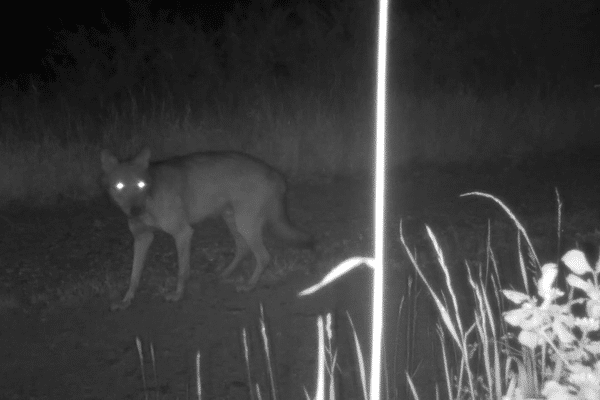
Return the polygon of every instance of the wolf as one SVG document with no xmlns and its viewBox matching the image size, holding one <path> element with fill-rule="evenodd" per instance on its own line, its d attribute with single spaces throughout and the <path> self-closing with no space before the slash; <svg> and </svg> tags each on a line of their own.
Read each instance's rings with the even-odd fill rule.
<svg viewBox="0 0 600 400">
<path fill-rule="evenodd" d="M 177 301 L 181 299 L 190 273 L 190 249 L 193 230 L 192 226 L 211 216 L 222 216 L 234 239 L 236 248 L 233 260 L 225 269 L 219 268 L 221 278 L 227 278 L 251 251 L 257 264 L 247 283 L 238 286 L 238 291 L 249 291 L 255 287 L 263 271 L 270 261 L 270 256 L 263 242 L 263 231 L 266 224 L 281 238 L 290 243 L 303 247 L 314 248 L 315 242 L 312 236 L 297 229 L 289 221 L 285 204 L 286 184 L 282 174 L 259 159 L 238 152 L 200 152 L 150 163 L 151 151 L 146 147 L 130 160 L 120 161 L 108 149 L 101 152 L 102 181 L 111 199 L 127 217 L 129 228 L 133 236 L 133 262 L 129 287 L 123 299 L 112 304 L 111 310 L 125 309 L 130 306 L 138 287 L 146 256 L 154 236 L 154 231 L 159 229 L 169 234 L 175 239 L 178 261 L 178 279 L 175 291 L 166 296 L 166 301 Z"/>
</svg>

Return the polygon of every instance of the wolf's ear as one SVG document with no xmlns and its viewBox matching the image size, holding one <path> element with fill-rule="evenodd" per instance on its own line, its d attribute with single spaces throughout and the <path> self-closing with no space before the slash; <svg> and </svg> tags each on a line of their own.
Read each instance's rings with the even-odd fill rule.
<svg viewBox="0 0 600 400">
<path fill-rule="evenodd" d="M 151 153 L 150 149 L 148 147 L 144 147 L 137 156 L 133 159 L 133 163 L 144 168 L 144 169 L 148 168 L 150 159 Z"/>
<path fill-rule="evenodd" d="M 101 153 L 101 162 L 102 170 L 106 173 L 108 173 L 114 169 L 119 163 L 118 159 L 108 150 L 104 149 Z"/>
</svg>

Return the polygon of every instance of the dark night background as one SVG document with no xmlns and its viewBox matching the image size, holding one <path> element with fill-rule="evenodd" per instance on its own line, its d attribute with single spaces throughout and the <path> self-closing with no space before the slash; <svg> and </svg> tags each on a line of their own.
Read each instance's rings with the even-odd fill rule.
<svg viewBox="0 0 600 400">
<path fill-rule="evenodd" d="M 126 0 L 118 2 L 63 2 L 55 3 L 43 2 L 33 5 L 26 2 L 14 4 L 10 13 L 2 13 L 2 33 L 5 38 L 5 57 L 16 61 L 4 64 L 2 71 L 12 78 L 16 78 L 19 74 L 38 73 L 43 73 L 42 60 L 53 43 L 54 34 L 62 29 L 73 29 L 78 25 L 84 25 L 90 27 L 101 27 L 105 18 L 125 29 L 132 18 L 130 8 Z M 147 5 L 153 14 L 162 9 L 186 17 L 190 20 L 201 19 L 204 29 L 217 29 L 222 26 L 225 13 L 233 9 L 234 2 L 193 2 L 187 3 L 163 1 L 152 1 Z"/>
<path fill-rule="evenodd" d="M 408 0 L 392 2 L 394 16 L 390 46 L 405 62 L 392 81 L 402 80 L 401 73 L 418 74 L 425 85 L 429 79 L 439 87 L 460 86 L 475 90 L 509 90 L 516 85 L 542 86 L 550 90 L 559 87 L 581 85 L 586 86 L 599 80 L 599 44 L 600 11 L 595 1 L 543 1 L 509 2 L 456 0 L 452 1 L 424 1 Z M 93 36 L 93 29 L 99 30 L 96 36 L 109 32 L 120 32 L 130 39 L 142 39 L 132 34 L 132 27 L 146 19 L 145 35 L 160 27 L 173 26 L 178 34 L 189 28 L 195 33 L 202 29 L 212 39 L 236 32 L 224 26 L 225 20 L 238 10 L 237 18 L 264 22 L 276 17 L 272 10 L 284 11 L 286 19 L 279 22 L 287 28 L 287 34 L 304 33 L 311 23 L 323 23 L 310 40 L 323 40 L 336 29 L 343 30 L 336 44 L 341 48 L 351 48 L 359 42 L 371 40 L 375 27 L 360 23 L 361 19 L 372 22 L 374 8 L 363 1 L 347 2 L 293 2 L 287 1 L 201 2 L 197 3 L 156 1 L 89 3 L 37 4 L 33 7 L 27 3 L 17 4 L 12 12 L 3 14 L 2 26 L 5 43 L 3 72 L 8 79 L 38 79 L 45 83 L 51 80 L 67 79 L 47 62 L 67 40 L 60 32 L 73 32 L 79 25 Z M 208 40 L 215 52 L 226 51 L 221 40 Z M 300 16 L 296 7 L 301 7 L 307 12 Z M 296 64 L 301 60 L 287 59 L 288 64 Z M 279 36 L 280 45 L 288 38 Z M 299 59 L 301 50 L 309 49 L 296 48 Z M 176 25 L 188 23 L 186 28 Z M 136 85 L 132 78 L 128 85 Z M 62 56 L 74 55 L 62 52 Z"/>
</svg>

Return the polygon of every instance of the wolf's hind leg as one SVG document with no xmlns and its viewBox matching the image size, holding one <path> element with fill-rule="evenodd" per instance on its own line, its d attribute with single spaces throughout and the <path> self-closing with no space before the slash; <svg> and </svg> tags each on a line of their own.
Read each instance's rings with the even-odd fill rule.
<svg viewBox="0 0 600 400">
<path fill-rule="evenodd" d="M 243 285 L 238 286 L 236 290 L 244 292 L 252 290 L 256 285 L 265 268 L 270 263 L 270 255 L 264 244 L 262 235 L 265 222 L 265 219 L 260 212 L 253 212 L 236 216 L 236 221 L 240 234 L 248 245 L 254 255 L 256 263 L 255 269 L 247 283 Z"/>
<path fill-rule="evenodd" d="M 249 251 L 249 248 L 247 243 L 243 236 L 239 232 L 236 224 L 235 217 L 233 211 L 229 210 L 223 214 L 226 223 L 235 241 L 236 249 L 234 258 L 228 266 L 219 274 L 222 279 L 229 277 L 232 272 L 238 267 L 241 262 L 247 255 Z M 218 270 L 218 271 L 222 269 L 222 265 Z"/>
<path fill-rule="evenodd" d="M 185 289 L 185 285 L 190 273 L 190 255 L 191 241 L 193 233 L 193 229 L 188 225 L 186 225 L 174 235 L 176 243 L 178 258 L 178 263 L 179 265 L 177 286 L 175 292 L 166 295 L 165 298 L 168 301 L 179 301 L 182 297 Z"/>
</svg>

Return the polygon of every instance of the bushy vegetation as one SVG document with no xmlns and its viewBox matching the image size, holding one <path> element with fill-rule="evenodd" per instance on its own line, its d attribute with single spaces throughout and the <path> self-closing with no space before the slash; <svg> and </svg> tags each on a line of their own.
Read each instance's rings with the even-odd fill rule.
<svg viewBox="0 0 600 400">
<path fill-rule="evenodd" d="M 424 270 L 408 247 L 401 231 L 401 240 L 413 265 L 425 284 L 439 312 L 438 332 L 442 348 L 445 377 L 445 388 L 436 388 L 437 398 L 522 400 L 535 398 L 553 400 L 592 400 L 600 396 L 600 349 L 598 339 L 600 324 L 598 309 L 598 279 L 600 261 L 596 260 L 590 266 L 589 255 L 578 249 L 570 249 L 556 262 L 541 264 L 527 232 L 508 207 L 495 197 L 484 193 L 468 193 L 491 199 L 499 204 L 513 221 L 518 231 L 517 249 L 522 281 L 518 289 L 499 289 L 500 269 L 508 266 L 498 266 L 488 237 L 486 260 L 475 266 L 465 262 L 474 306 L 464 313 L 460 312 L 456 282 L 451 274 L 438 241 L 431 229 L 426 227 L 445 281 L 445 290 L 436 291 L 424 274 Z M 563 269 L 566 276 L 561 286 L 558 269 Z M 413 397 L 419 399 L 418 390 L 411 384 Z M 597 243 L 587 243 L 597 249 Z M 559 222 L 562 214 L 559 207 Z M 560 242 L 560 228 L 557 236 Z"/>
</svg>

